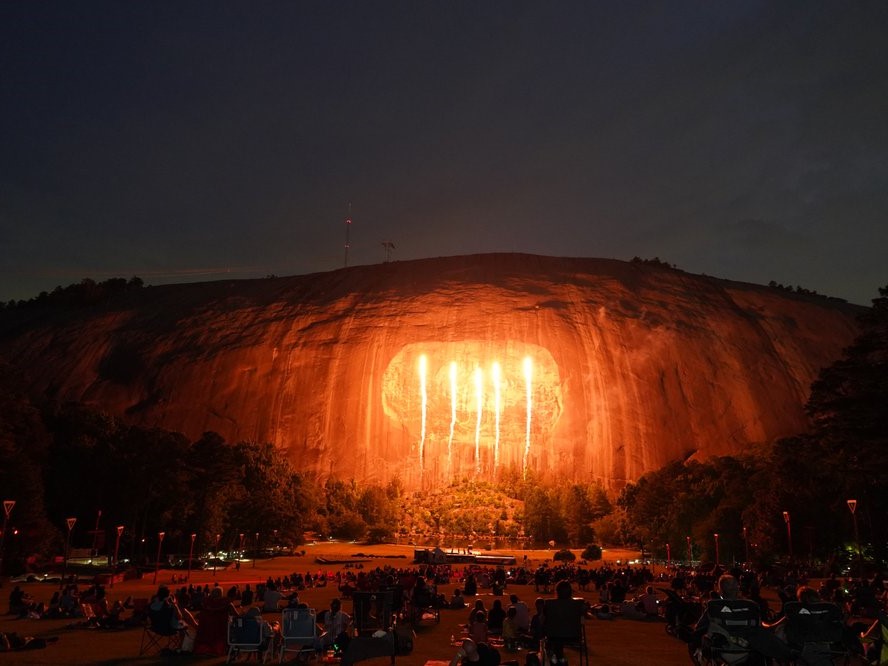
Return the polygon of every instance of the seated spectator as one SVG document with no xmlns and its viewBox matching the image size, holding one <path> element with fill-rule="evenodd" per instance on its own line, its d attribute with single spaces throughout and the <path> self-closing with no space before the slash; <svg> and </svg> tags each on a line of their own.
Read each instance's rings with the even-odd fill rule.
<svg viewBox="0 0 888 666">
<path fill-rule="evenodd" d="M 151 629 L 155 632 L 162 635 L 171 635 L 177 632 L 183 633 L 182 651 L 188 652 L 192 648 L 196 631 L 198 627 L 198 623 L 188 610 L 180 608 L 167 586 L 161 585 L 149 604 L 148 613 L 151 624 Z"/>
<path fill-rule="evenodd" d="M 657 597 L 652 586 L 647 586 L 645 593 L 636 600 L 636 607 L 644 614 L 647 619 L 656 619 L 659 615 L 659 606 Z"/>
<path fill-rule="evenodd" d="M 466 607 L 466 602 L 461 590 L 458 588 L 456 588 L 451 599 L 449 603 L 449 608 L 454 609 L 462 609 Z"/>
<path fill-rule="evenodd" d="M 328 610 L 323 618 L 324 631 L 318 639 L 318 646 L 323 650 L 333 647 L 335 644 L 341 651 L 345 648 L 349 640 L 349 629 L 351 625 L 351 617 L 341 610 L 341 602 L 337 597 L 331 601 L 329 612 Z"/>
<path fill-rule="evenodd" d="M 477 610 L 468 626 L 468 636 L 476 643 L 486 643 L 488 639 L 488 626 L 486 616 L 483 610 Z"/>
<path fill-rule="evenodd" d="M 247 583 L 244 589 L 241 594 L 240 599 L 240 606 L 243 608 L 247 608 L 251 606 L 253 602 L 254 598 L 254 593 L 249 583 Z"/>
<path fill-rule="evenodd" d="M 749 648 L 757 658 L 787 660 L 792 656 L 788 647 L 772 630 L 758 625 L 747 632 L 747 642 Z M 739 590 L 739 584 L 736 578 L 729 574 L 723 574 L 717 581 L 713 599 L 720 599 L 735 600 L 740 599 Z M 697 645 L 709 631 L 709 616 L 705 606 L 703 612 L 697 623 L 695 631 Z M 693 638 L 691 642 L 692 648 L 694 644 Z"/>
<path fill-rule="evenodd" d="M 9 614 L 19 617 L 24 617 L 27 612 L 27 602 L 31 600 L 28 594 L 17 585 L 16 585 L 9 595 Z"/>
<path fill-rule="evenodd" d="M 469 638 L 463 641 L 461 646 L 450 662 L 450 666 L 499 666 L 500 662 L 500 656 L 498 651 L 484 642 L 478 643 Z"/>
<path fill-rule="evenodd" d="M 482 599 L 476 599 L 473 607 L 469 614 L 467 621 L 467 624 L 470 624 L 474 619 L 477 611 L 482 611 L 486 619 L 487 610 Z"/>
<path fill-rule="evenodd" d="M 515 620 L 517 628 L 521 632 L 526 632 L 529 630 L 531 617 L 529 608 L 526 603 L 520 600 L 516 594 L 511 594 L 510 597 L 511 607 L 516 608 L 516 616 Z"/>
<path fill-rule="evenodd" d="M 503 608 L 501 600 L 495 599 L 490 610 L 487 615 L 487 621 L 488 631 L 492 634 L 497 635 L 502 633 L 503 625 L 506 616 L 506 612 Z"/>
<path fill-rule="evenodd" d="M 564 650 L 565 643 L 578 639 L 581 635 L 583 618 L 585 613 L 585 602 L 581 599 L 573 599 L 571 586 L 568 580 L 561 580 L 556 586 L 556 599 L 545 600 L 544 613 L 544 628 L 546 643 L 555 661 L 559 663 L 565 663 Z"/>
<path fill-rule="evenodd" d="M 282 596 L 282 595 L 277 589 L 276 585 L 272 583 L 273 584 L 267 585 L 263 597 L 263 602 L 262 611 L 265 613 L 276 613 L 279 609 L 279 602 Z"/>
<path fill-rule="evenodd" d="M 510 606 L 506 613 L 506 617 L 503 622 L 502 629 L 502 636 L 504 644 L 504 649 L 511 652 L 516 651 L 518 647 L 519 631 L 516 619 L 517 613 L 515 606 Z"/>
<path fill-rule="evenodd" d="M 535 601 L 535 613 L 531 619 L 530 628 L 529 630 L 531 642 L 538 647 L 541 640 L 545 637 L 544 624 L 545 612 L 544 614 L 545 601 L 542 597 L 538 597 Z"/>
</svg>

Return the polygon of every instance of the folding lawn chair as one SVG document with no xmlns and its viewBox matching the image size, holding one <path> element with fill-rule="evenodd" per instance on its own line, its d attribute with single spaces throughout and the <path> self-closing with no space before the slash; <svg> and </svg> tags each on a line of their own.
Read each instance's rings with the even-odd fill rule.
<svg viewBox="0 0 888 666">
<path fill-rule="evenodd" d="M 247 614 L 249 615 L 230 617 L 228 627 L 228 641 L 229 649 L 227 663 L 235 661 L 242 654 L 256 653 L 257 661 L 264 661 L 265 656 L 270 656 L 271 650 L 271 642 L 270 637 L 265 635 L 264 628 L 265 624 L 260 615 Z"/>
<path fill-rule="evenodd" d="M 711 657 L 710 664 L 726 664 L 733 666 L 746 663 L 754 652 L 749 645 L 749 638 L 756 627 L 760 626 L 760 608 L 756 603 L 742 599 L 716 599 L 709 601 L 706 608 L 709 624 L 704 643 L 708 648 Z"/>
<path fill-rule="evenodd" d="M 158 653 L 162 650 L 177 650 L 181 648 L 185 630 L 175 628 L 174 621 L 176 620 L 175 608 L 169 605 L 165 605 L 159 610 L 153 610 L 149 607 L 147 612 L 148 616 L 144 627 L 140 645 L 139 656 Z"/>
<path fill-rule="evenodd" d="M 842 611 L 836 604 L 824 602 L 804 604 L 797 601 L 784 604 L 784 614 L 786 618 L 786 638 L 792 652 L 794 662 L 810 666 L 831 665 L 841 656 L 847 664 L 850 659 L 850 651 L 844 643 L 845 635 L 845 626 Z"/>
<path fill-rule="evenodd" d="M 306 608 L 287 608 L 282 611 L 281 632 L 282 631 L 279 661 L 283 662 L 285 652 L 296 652 L 297 659 L 304 654 L 311 656 L 315 653 L 315 646 L 317 638 L 317 622 L 315 609 Z"/>
</svg>

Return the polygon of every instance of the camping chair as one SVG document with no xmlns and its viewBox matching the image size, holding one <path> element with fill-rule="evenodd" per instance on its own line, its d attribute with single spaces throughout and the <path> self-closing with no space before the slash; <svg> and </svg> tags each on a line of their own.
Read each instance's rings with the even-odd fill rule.
<svg viewBox="0 0 888 666">
<path fill-rule="evenodd" d="M 282 611 L 281 632 L 282 631 L 279 661 L 283 662 L 285 652 L 297 652 L 297 658 L 303 654 L 311 655 L 315 653 L 315 646 L 317 638 L 317 630 L 316 613 L 314 609 L 304 608 L 287 608 Z"/>
<path fill-rule="evenodd" d="M 760 607 L 753 602 L 741 599 L 717 599 L 709 601 L 706 611 L 709 624 L 704 644 L 708 647 L 711 665 L 725 664 L 733 666 L 745 663 L 753 652 L 748 641 L 752 631 L 760 625 Z"/>
<path fill-rule="evenodd" d="M 378 630 L 389 631 L 393 623 L 393 613 L 394 601 L 397 591 L 393 589 L 385 589 L 374 592 L 362 591 L 355 591 L 352 596 L 353 608 L 352 614 L 355 632 L 359 636 L 367 636 Z"/>
<path fill-rule="evenodd" d="M 541 651 L 545 664 L 549 663 L 552 657 L 551 653 L 560 651 L 566 646 L 577 650 L 579 654 L 579 662 L 580 666 L 585 662 L 588 666 L 589 660 L 585 629 L 583 621 L 585 610 L 585 601 L 579 597 L 570 599 L 546 599 L 544 609 L 544 638 L 541 645 Z"/>
<path fill-rule="evenodd" d="M 806 604 L 797 601 L 784 604 L 786 640 L 792 650 L 794 662 L 814 666 L 819 664 L 832 665 L 837 657 L 843 657 L 847 665 L 850 659 L 850 652 L 844 643 L 845 626 L 842 612 L 836 604 L 824 602 Z"/>
<path fill-rule="evenodd" d="M 264 661 L 265 656 L 269 655 L 271 651 L 271 644 L 270 637 L 263 635 L 264 622 L 260 616 L 247 615 L 229 617 L 228 630 L 228 642 L 229 648 L 227 662 L 234 662 L 241 653 L 255 653 L 258 661 Z"/>
<path fill-rule="evenodd" d="M 140 647 L 139 656 L 158 653 L 162 650 L 177 650 L 181 648 L 185 630 L 175 628 L 176 611 L 173 606 L 165 604 L 160 610 L 153 610 L 149 607 L 147 612 L 148 616 L 144 626 Z"/>
</svg>

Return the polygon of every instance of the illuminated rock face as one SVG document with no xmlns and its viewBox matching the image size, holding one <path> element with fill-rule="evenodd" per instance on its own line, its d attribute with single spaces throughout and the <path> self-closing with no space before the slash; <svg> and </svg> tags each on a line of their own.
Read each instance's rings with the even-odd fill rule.
<svg viewBox="0 0 888 666">
<path fill-rule="evenodd" d="M 641 264 L 591 259 L 562 259 L 523 255 L 485 255 L 382 264 L 309 276 L 148 288 L 126 303 L 76 312 L 62 321 L 37 318 L 0 339 L 0 354 L 29 371 L 34 387 L 60 399 L 89 402 L 136 423 L 183 431 L 193 439 L 212 429 L 229 439 L 272 441 L 302 469 L 382 482 L 396 475 L 409 487 L 438 485 L 450 479 L 531 473 L 544 478 L 601 482 L 613 489 L 675 459 L 739 453 L 754 444 L 805 430 L 803 405 L 818 369 L 835 361 L 857 332 L 855 306 Z"/>
</svg>

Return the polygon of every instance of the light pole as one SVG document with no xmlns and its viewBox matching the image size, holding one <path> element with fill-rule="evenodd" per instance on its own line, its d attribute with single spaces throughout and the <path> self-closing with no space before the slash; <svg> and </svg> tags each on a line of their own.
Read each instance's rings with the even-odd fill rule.
<svg viewBox="0 0 888 666">
<path fill-rule="evenodd" d="M 194 548 L 196 537 L 196 533 L 191 533 L 191 540 L 189 558 L 188 562 L 187 577 L 188 582 L 190 583 L 190 575 L 191 571 Z"/>
<path fill-rule="evenodd" d="M 219 559 L 219 546 L 221 535 L 220 533 L 216 533 L 215 538 L 215 548 L 213 564 L 213 575 L 215 579 L 216 573 L 216 566 Z"/>
<path fill-rule="evenodd" d="M 690 536 L 686 536 L 687 549 L 688 563 L 690 567 L 692 564 L 692 549 L 691 538 Z"/>
<path fill-rule="evenodd" d="M 67 567 L 70 543 L 71 533 L 77 520 L 77 517 L 66 518 L 67 532 L 64 561 L 62 581 L 61 580 L 60 589 L 64 586 L 67 578 Z"/>
<path fill-rule="evenodd" d="M 719 534 L 714 532 L 715 550 L 715 559 L 717 567 L 720 563 L 719 550 Z"/>
<path fill-rule="evenodd" d="M 95 526 L 93 533 L 93 539 L 91 553 L 91 557 L 97 557 L 97 536 L 98 538 L 100 519 L 102 514 L 102 510 L 98 508 L 97 512 L 97 516 Z"/>
<path fill-rule="evenodd" d="M 5 543 L 5 538 L 9 519 L 16 502 L 15 500 L 4 500 L 3 504 L 4 510 L 4 516 L 3 520 L 2 533 L 0 533 L 0 577 L 2 577 L 3 565 L 3 558 Z"/>
<path fill-rule="evenodd" d="M 667 562 L 667 566 L 671 565 L 671 546 L 667 542 L 666 546 Z"/>
<path fill-rule="evenodd" d="M 111 573 L 111 578 L 110 587 L 113 588 L 116 571 L 118 565 L 119 547 L 121 538 L 124 531 L 124 526 L 119 524 L 116 528 L 116 540 L 115 545 L 113 565 Z"/>
<path fill-rule="evenodd" d="M 256 566 L 256 560 L 258 556 L 259 548 L 259 533 L 258 530 L 255 534 L 255 548 L 256 552 L 254 553 L 253 562 L 253 568 L 257 567 Z"/>
<path fill-rule="evenodd" d="M 743 536 L 745 548 L 745 561 L 748 567 L 749 559 L 749 551 L 748 532 L 747 527 L 743 526 Z"/>
<path fill-rule="evenodd" d="M 791 562 L 793 558 L 793 551 L 791 533 L 791 522 L 790 515 L 788 511 L 783 511 L 782 513 L 784 521 L 786 525 L 787 538 L 789 558 Z"/>
<path fill-rule="evenodd" d="M 859 575 L 862 582 L 864 578 L 864 572 L 863 563 L 858 530 L 858 523 L 856 517 L 857 499 L 848 499 L 847 502 L 848 507 L 852 515 L 853 523 L 859 570 Z"/>
<path fill-rule="evenodd" d="M 159 568 L 159 560 L 161 552 L 162 543 L 166 533 L 162 531 L 158 533 L 158 545 L 157 549 L 155 570 L 154 575 L 153 582 L 156 586 L 158 574 Z"/>
</svg>

